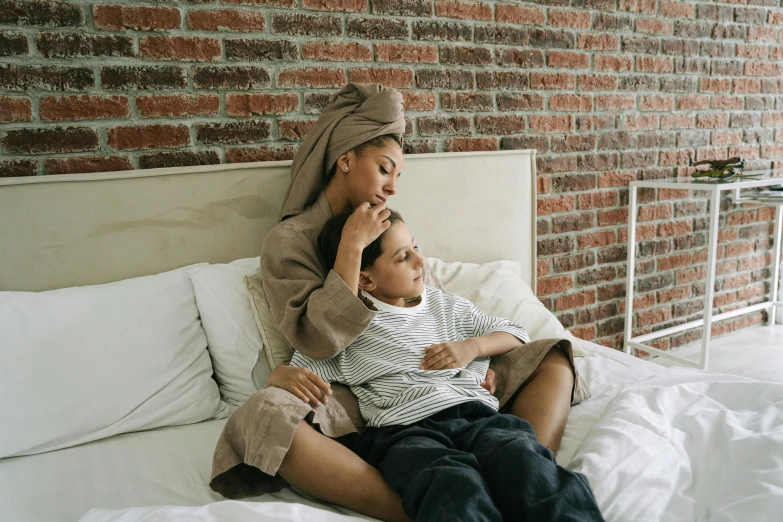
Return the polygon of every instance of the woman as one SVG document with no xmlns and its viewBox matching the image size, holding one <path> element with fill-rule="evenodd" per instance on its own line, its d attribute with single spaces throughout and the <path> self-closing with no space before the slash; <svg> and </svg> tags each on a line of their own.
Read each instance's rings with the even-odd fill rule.
<svg viewBox="0 0 783 522">
<path fill-rule="evenodd" d="M 405 129 L 401 94 L 376 84 L 348 84 L 334 96 L 301 146 L 292 164 L 292 178 L 283 206 L 280 223 L 265 237 L 261 261 L 261 279 L 277 327 L 297 351 L 316 359 L 331 358 L 359 336 L 375 316 L 374 307 L 357 297 L 361 251 L 388 227 L 386 201 L 395 194 L 404 160 L 400 141 Z M 403 511 L 399 495 L 390 488 L 380 473 L 335 439 L 356 432 L 361 425 L 355 398 L 346 388 L 328 384 L 306 369 L 279 366 L 270 375 L 266 389 L 255 394 L 231 417 L 220 440 L 232 438 L 231 432 L 242 432 L 241 442 L 218 443 L 213 468 L 212 488 L 233 499 L 270 490 L 252 482 L 277 475 L 293 486 L 313 496 L 383 520 L 409 520 Z M 564 429 L 570 405 L 590 395 L 575 370 L 569 343 L 535 342 L 493 360 L 493 368 L 501 377 L 496 395 L 507 411 L 530 422 L 541 443 L 556 451 Z M 317 253 L 316 238 L 323 223 L 349 205 L 356 209 L 345 227 L 334 268 L 325 274 Z M 438 285 L 428 273 L 428 284 Z M 447 352 L 435 357 L 450 357 Z"/>
</svg>

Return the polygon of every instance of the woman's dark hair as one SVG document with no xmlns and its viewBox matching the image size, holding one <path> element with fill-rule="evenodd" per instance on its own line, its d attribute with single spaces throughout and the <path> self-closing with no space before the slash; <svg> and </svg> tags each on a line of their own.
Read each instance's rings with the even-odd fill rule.
<svg viewBox="0 0 783 522">
<path fill-rule="evenodd" d="M 401 149 L 403 145 L 401 136 L 394 134 L 384 134 L 386 135 L 381 135 L 366 141 L 359 145 L 351 149 L 357 156 L 361 156 L 366 149 L 373 147 L 382 147 L 386 144 L 388 140 L 392 140 L 398 144 Z M 329 183 L 336 173 L 337 163 L 334 164 L 328 173 L 324 181 L 324 187 Z"/>
<path fill-rule="evenodd" d="M 350 206 L 343 211 L 335 215 L 325 223 L 318 236 L 318 247 L 320 257 L 326 272 L 330 271 L 334 266 L 344 227 L 348 219 L 354 211 Z M 389 228 L 363 250 L 360 269 L 364 270 L 372 266 L 374 262 L 378 259 L 383 252 L 382 247 L 382 242 Z M 391 213 L 388 219 L 392 225 L 398 222 L 405 222 L 400 214 L 393 210 L 389 209 Z"/>
</svg>

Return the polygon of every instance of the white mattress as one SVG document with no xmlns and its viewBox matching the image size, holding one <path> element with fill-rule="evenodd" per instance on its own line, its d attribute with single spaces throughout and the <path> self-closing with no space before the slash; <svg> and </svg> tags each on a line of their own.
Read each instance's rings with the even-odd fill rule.
<svg viewBox="0 0 783 522">
<path fill-rule="evenodd" d="M 35 455 L 0 460 L 0 520 L 45 522 L 46 521 L 77 521 L 92 508 L 121 508 L 162 505 L 177 506 L 198 506 L 225 499 L 210 490 L 208 485 L 213 450 L 225 420 L 216 420 L 195 424 L 120 435 L 71 448 Z M 585 403 L 573 407 L 557 459 L 561 465 L 567 465 L 589 431 L 598 420 L 609 402 L 621 388 L 631 383 L 674 373 L 700 371 L 691 369 L 672 369 L 645 362 L 591 343 L 586 343 L 597 352 L 589 357 L 577 359 L 577 365 L 591 387 L 593 398 Z M 288 489 L 274 495 L 266 495 L 252 500 L 267 501 L 300 502 L 336 513 L 351 514 L 362 520 L 371 520 L 346 510 L 316 503 Z M 290 520 L 276 517 L 268 519 Z"/>
</svg>

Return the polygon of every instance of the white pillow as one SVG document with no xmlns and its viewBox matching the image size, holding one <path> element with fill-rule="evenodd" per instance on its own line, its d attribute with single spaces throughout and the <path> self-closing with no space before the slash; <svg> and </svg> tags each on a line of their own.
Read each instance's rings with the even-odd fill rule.
<svg viewBox="0 0 783 522">
<path fill-rule="evenodd" d="M 0 457 L 28 455 L 64 448 L 126 432 L 198 422 L 228 415 L 228 406 L 221 400 L 207 349 L 207 340 L 199 319 L 192 285 L 185 267 L 173 271 L 101 285 L 69 288 L 43 292 L 0 292 Z"/>
<path fill-rule="evenodd" d="M 265 356 L 258 357 L 263 345 L 255 320 L 244 278 L 259 271 L 260 257 L 236 260 L 228 264 L 213 264 L 192 269 L 189 274 L 193 282 L 196 299 L 203 326 L 206 332 L 209 352 L 222 397 L 232 405 L 240 405 L 251 395 L 264 386 L 271 370 Z"/>
<path fill-rule="evenodd" d="M 437 258 L 427 258 L 427 262 L 443 285 L 447 292 L 463 297 L 471 301 L 483 312 L 492 316 L 503 317 L 525 328 L 532 340 L 551 338 L 566 338 L 572 342 L 574 356 L 585 356 L 587 353 L 577 338 L 563 328 L 559 321 L 536 297 L 521 275 L 521 264 L 511 261 L 499 261 L 482 264 L 464 263 L 457 262 L 447 263 Z"/>
</svg>

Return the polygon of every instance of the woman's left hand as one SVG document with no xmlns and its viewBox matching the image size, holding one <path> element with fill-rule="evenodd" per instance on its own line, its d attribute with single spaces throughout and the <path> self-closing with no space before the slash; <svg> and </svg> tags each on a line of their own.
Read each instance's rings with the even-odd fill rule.
<svg viewBox="0 0 783 522">
<path fill-rule="evenodd" d="M 425 348 L 425 357 L 423 358 L 419 369 L 430 370 L 451 369 L 464 367 L 478 356 L 478 344 L 473 337 L 462 341 L 447 342 L 433 345 Z"/>
<path fill-rule="evenodd" d="M 481 385 L 484 388 L 493 396 L 497 387 L 498 381 L 495 373 L 492 369 L 488 368 L 485 378 Z"/>
</svg>

